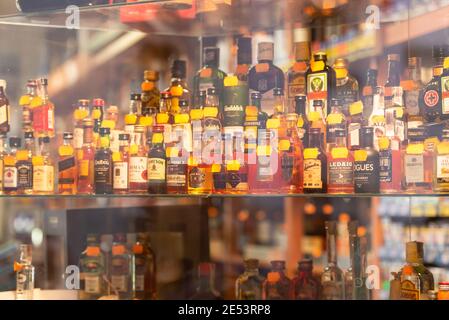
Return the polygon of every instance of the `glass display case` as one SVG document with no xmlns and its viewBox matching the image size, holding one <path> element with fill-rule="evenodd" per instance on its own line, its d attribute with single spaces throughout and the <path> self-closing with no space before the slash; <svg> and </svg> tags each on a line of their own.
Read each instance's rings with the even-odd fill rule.
<svg viewBox="0 0 449 320">
<path fill-rule="evenodd" d="M 0 37 L 5 44 L 0 52 L 0 300 L 7 299 L 234 300 L 449 300 L 449 199 L 449 84 L 449 0 L 65 0 L 5 0 L 0 2 Z"/>
</svg>

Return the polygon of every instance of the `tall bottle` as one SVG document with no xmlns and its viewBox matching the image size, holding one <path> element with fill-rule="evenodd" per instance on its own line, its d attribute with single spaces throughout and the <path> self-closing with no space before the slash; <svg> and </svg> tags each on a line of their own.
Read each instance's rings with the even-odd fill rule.
<svg viewBox="0 0 449 320">
<path fill-rule="evenodd" d="M 236 76 L 227 76 L 224 81 L 223 102 L 223 124 L 224 132 L 233 135 L 237 133 L 243 134 L 243 129 L 245 118 L 245 109 L 248 104 L 248 87 L 246 83 L 240 82 Z"/>
<path fill-rule="evenodd" d="M 268 274 L 264 284 L 264 300 L 291 300 L 292 298 L 291 293 L 292 281 L 286 276 L 285 271 L 285 261 L 276 260 L 270 262 L 271 266 L 271 270 Z"/>
<path fill-rule="evenodd" d="M 78 154 L 78 173 L 77 194 L 92 194 L 94 191 L 94 169 L 95 147 L 93 143 L 93 128 L 94 124 L 93 120 L 89 118 L 85 118 L 83 121 L 83 126 L 84 130 L 83 135 L 83 145 L 80 152 Z"/>
<path fill-rule="evenodd" d="M 449 53 L 449 46 L 445 45 L 434 45 L 432 54 L 434 61 L 433 72 L 433 76 L 431 80 L 424 87 L 420 96 L 420 104 L 422 108 L 421 112 L 427 122 L 430 123 L 434 122 L 440 119 L 441 115 L 442 108 L 441 85 L 441 76 L 443 72 L 444 59 Z"/>
<path fill-rule="evenodd" d="M 297 120 L 297 125 L 298 133 L 304 148 L 308 147 L 309 139 L 309 132 L 310 124 L 306 115 L 306 109 L 307 99 L 305 94 L 298 94 L 300 95 L 295 96 L 295 111 L 297 115 L 298 119 Z"/>
<path fill-rule="evenodd" d="M 396 138 L 390 139 L 386 137 L 382 137 L 378 139 L 379 149 L 379 168 L 380 190 L 383 193 L 395 193 L 401 191 L 402 178 L 403 169 L 401 156 L 400 141 Z"/>
<path fill-rule="evenodd" d="M 433 153 L 425 149 L 424 145 L 425 135 L 425 131 L 423 127 L 410 129 L 408 132 L 409 143 L 403 153 L 404 177 L 404 184 L 405 191 L 415 193 L 427 193 L 432 192 L 433 172 Z"/>
<path fill-rule="evenodd" d="M 237 77 L 240 84 L 245 84 L 248 80 L 248 73 L 252 63 L 252 42 L 251 44 L 252 39 L 249 37 L 239 37 L 237 43 L 238 50 L 237 51 L 237 65 L 235 73 Z"/>
<path fill-rule="evenodd" d="M 55 174 L 55 170 L 53 161 L 51 156 L 50 137 L 45 136 L 38 139 L 39 145 L 38 151 L 37 155 L 33 157 L 33 193 L 38 194 L 50 194 L 54 193 Z"/>
<path fill-rule="evenodd" d="M 24 137 L 24 149 L 18 150 L 16 155 L 17 157 L 16 168 L 17 166 L 17 190 L 19 194 L 33 194 L 33 165 L 32 160 L 34 153 L 34 137 L 33 132 L 25 132 Z"/>
<path fill-rule="evenodd" d="M 287 73 L 287 89 L 288 107 L 290 111 L 295 109 L 295 97 L 300 94 L 305 95 L 306 93 L 306 76 L 309 69 L 310 61 L 310 46 L 306 29 L 296 29 L 295 37 L 298 37 L 298 41 L 294 43 L 294 48 L 295 62 L 290 68 Z"/>
<path fill-rule="evenodd" d="M 292 280 L 292 286 L 293 294 L 292 292 L 293 299 L 298 300 L 318 300 L 320 292 L 320 283 L 314 278 L 313 273 L 313 261 L 310 259 L 304 259 L 299 261 L 297 270 L 298 272 L 297 276 Z"/>
<path fill-rule="evenodd" d="M 213 47 L 205 47 L 203 53 L 203 66 L 194 77 L 194 93 L 195 103 L 198 103 L 199 92 L 203 90 L 207 90 L 210 88 L 215 88 L 218 96 L 221 97 L 222 92 L 223 88 L 223 81 L 226 76 L 225 72 L 219 69 L 219 55 L 220 53 L 219 48 Z"/>
<path fill-rule="evenodd" d="M 73 134 L 70 132 L 63 132 L 63 143 L 58 149 L 58 153 L 59 157 L 58 162 L 58 194 L 76 194 L 77 190 L 77 175 L 78 168 L 76 164 L 75 152 L 73 146 Z"/>
<path fill-rule="evenodd" d="M 0 132 L 6 133 L 9 132 L 10 128 L 10 121 L 11 121 L 10 117 L 11 117 L 9 101 L 5 93 L 6 89 L 6 81 L 4 80 L 0 80 Z"/>
<path fill-rule="evenodd" d="M 35 281 L 35 268 L 32 264 L 32 245 L 26 244 L 21 244 L 19 248 L 19 255 L 18 259 L 14 264 L 14 270 L 16 273 L 16 300 L 33 300 L 34 287 Z"/>
<path fill-rule="evenodd" d="M 378 71 L 375 69 L 368 69 L 367 74 L 365 85 L 362 89 L 362 100 L 364 108 L 363 109 L 363 117 L 366 119 L 370 119 L 371 116 L 373 112 L 374 102 L 374 96 L 376 92 L 377 82 Z"/>
<path fill-rule="evenodd" d="M 178 105 L 179 103 L 178 113 L 174 114 L 172 127 L 172 131 L 171 142 L 178 141 L 182 143 L 182 147 L 188 152 L 192 152 L 193 144 L 192 129 L 192 125 L 190 119 L 189 110 L 189 106 L 188 101 L 184 100 L 179 100 Z M 165 143 L 166 145 L 169 143 Z"/>
<path fill-rule="evenodd" d="M 336 73 L 336 85 L 335 98 L 342 100 L 342 113 L 349 117 L 349 108 L 351 104 L 359 100 L 359 85 L 357 79 L 350 74 L 348 70 L 348 61 L 345 59 L 339 58 L 335 60 L 333 67 Z"/>
<path fill-rule="evenodd" d="M 147 165 L 148 161 L 147 156 L 147 151 L 145 145 L 145 140 L 144 127 L 140 125 L 136 125 L 134 128 L 134 139 L 133 143 L 130 147 L 129 170 L 129 189 L 130 193 L 146 193 L 148 190 L 148 180 Z"/>
<path fill-rule="evenodd" d="M 119 134 L 119 152 L 112 152 L 113 166 L 113 194 L 125 194 L 129 192 L 129 171 L 130 149 L 129 142 L 130 138 L 130 134 Z"/>
<path fill-rule="evenodd" d="M 408 128 L 414 128 L 423 125 L 423 116 L 422 118 L 419 102 L 419 97 L 421 93 L 423 86 L 421 79 L 421 58 L 417 57 L 410 57 L 408 60 L 407 76 L 407 80 L 401 82 L 401 86 L 403 87 L 404 91 L 404 99 L 407 116 Z"/>
<path fill-rule="evenodd" d="M 331 108 L 329 113 L 326 119 L 326 150 L 328 153 L 332 147 L 336 146 L 335 137 L 335 130 L 342 129 L 346 131 L 347 126 L 346 117 L 342 110 L 342 105 L 340 99 L 331 99 Z"/>
<path fill-rule="evenodd" d="M 4 194 L 5 193 L 4 188 L 4 178 L 5 162 L 5 158 L 7 154 L 7 138 L 6 134 L 2 133 L 0 133 L 0 194 Z"/>
<path fill-rule="evenodd" d="M 54 105 L 49 99 L 47 87 L 48 85 L 48 80 L 45 78 L 41 78 L 39 81 L 39 95 L 34 98 L 31 103 L 32 111 L 33 125 L 33 129 L 37 137 L 43 137 L 45 136 L 54 137 L 55 130 L 54 123 Z"/>
<path fill-rule="evenodd" d="M 350 116 L 348 120 L 348 147 L 352 150 L 358 149 L 360 146 L 360 134 L 361 128 L 365 125 L 366 121 L 363 117 L 363 105 L 361 101 L 358 101 L 350 105 L 349 110 Z"/>
<path fill-rule="evenodd" d="M 369 118 L 366 118 L 362 113 L 364 121 L 368 120 L 368 125 L 374 127 L 374 146 L 379 152 L 379 147 L 378 143 L 380 138 L 386 136 L 386 121 L 385 114 L 384 91 L 384 86 L 377 86 L 375 90 L 373 97 L 373 109 L 371 114 Z"/>
<path fill-rule="evenodd" d="M 16 165 L 17 159 L 17 152 L 21 145 L 21 139 L 17 137 L 9 137 L 9 151 L 4 157 L 3 180 L 3 189 L 5 194 L 16 194 L 18 186 L 18 174 Z"/>
<path fill-rule="evenodd" d="M 276 87 L 284 91 L 284 75 L 281 69 L 273 64 L 274 56 L 274 43 L 270 42 L 262 42 L 258 44 L 258 53 L 257 57 L 258 63 L 249 70 L 248 77 L 248 82 L 250 93 L 254 92 L 258 92 L 262 95 L 261 104 L 261 110 L 266 111 L 271 111 L 274 98 L 273 91 Z"/>
<path fill-rule="evenodd" d="M 313 110 L 314 102 L 318 100 L 322 102 L 324 115 L 323 117 L 327 116 L 331 99 L 335 96 L 336 80 L 336 74 L 334 69 L 327 65 L 327 55 L 323 52 L 314 53 L 310 69 L 307 74 L 307 93 L 309 104 L 308 112 Z"/>
<path fill-rule="evenodd" d="M 193 300 L 223 300 L 220 294 L 215 288 L 215 265 L 212 263 L 200 263 L 198 266 L 198 285 L 195 294 L 190 298 Z"/>
<path fill-rule="evenodd" d="M 26 90 L 26 94 L 20 97 L 19 104 L 22 108 L 22 128 L 24 132 L 34 131 L 33 130 L 32 123 L 31 106 L 31 102 L 34 97 L 37 96 L 37 85 L 36 80 L 28 80 L 27 83 Z"/>
<path fill-rule="evenodd" d="M 105 279 L 106 275 L 106 259 L 100 247 L 100 243 L 99 236 L 95 234 L 87 234 L 87 245 L 85 250 L 81 253 L 79 263 L 81 275 L 80 280 L 79 298 L 83 300 L 95 300 L 106 294 L 106 283 Z"/>
<path fill-rule="evenodd" d="M 170 112 L 173 114 L 179 113 L 179 101 L 183 100 L 187 101 L 188 106 L 192 103 L 189 89 L 186 82 L 186 76 L 187 72 L 186 65 L 186 61 L 182 60 L 174 60 L 172 65 L 171 72 L 171 79 L 170 86 L 164 91 L 170 92 L 171 96 L 171 108 Z"/>
<path fill-rule="evenodd" d="M 321 141 L 322 131 L 318 128 L 311 128 L 309 134 L 309 139 L 308 148 L 304 149 L 303 179 L 303 193 L 327 193 L 327 157 Z"/>
<path fill-rule="evenodd" d="M 170 92 L 165 91 L 161 93 L 159 111 L 156 117 L 156 124 L 164 126 L 164 141 L 167 145 L 172 142 L 172 127 L 174 120 L 173 115 L 169 113 L 171 109 L 171 96 Z"/>
<path fill-rule="evenodd" d="M 157 84 L 158 79 L 159 81 L 159 72 L 150 70 L 144 70 L 144 80 L 141 85 L 141 89 L 142 93 L 141 92 L 142 116 L 149 116 L 153 118 L 153 121 L 158 111 L 159 105 L 160 93 Z"/>
<path fill-rule="evenodd" d="M 360 149 L 354 151 L 354 185 L 355 193 L 380 193 L 380 167 L 379 169 L 380 162 L 379 153 L 374 149 L 373 142 L 373 138 L 374 132 L 372 127 L 363 127 L 360 132 Z"/>
<path fill-rule="evenodd" d="M 151 142 L 151 146 L 148 153 L 148 163 L 147 167 L 148 173 L 148 192 L 151 194 L 165 194 L 167 190 L 166 175 L 166 152 L 163 139 L 163 126 L 153 126 L 153 134 Z"/>
<path fill-rule="evenodd" d="M 139 233 L 137 236 L 137 240 L 132 249 L 135 257 L 135 297 L 138 299 L 143 299 L 148 300 L 156 298 L 156 257 L 150 243 L 150 239 L 148 233 Z"/>
<path fill-rule="evenodd" d="M 337 262 L 337 250 L 336 246 L 337 234 L 337 223 L 333 221 L 326 221 L 325 224 L 326 229 L 327 247 L 328 263 L 321 277 L 321 287 L 322 285 L 321 298 L 324 300 L 342 300 L 345 298 L 344 291 L 344 278 L 342 270 L 338 267 Z"/>
<path fill-rule="evenodd" d="M 357 258 L 356 256 L 360 252 L 356 252 L 359 247 L 356 242 L 359 241 L 357 237 L 357 233 L 358 223 L 357 221 L 350 221 L 348 224 L 349 245 L 350 259 L 350 265 L 348 269 L 344 272 L 345 292 L 345 300 L 356 300 L 355 290 L 356 288 L 356 270 L 359 271 L 360 269 L 360 262 L 357 266 L 356 263 L 360 261 L 360 254 Z"/>
<path fill-rule="evenodd" d="M 110 149 L 110 141 L 109 137 L 110 133 L 110 129 L 101 127 L 99 130 L 100 137 L 99 140 L 99 144 L 95 154 L 94 161 L 94 186 L 95 194 L 112 194 L 113 182 L 113 168 L 112 153 Z"/>
<path fill-rule="evenodd" d="M 245 271 L 237 278 L 235 286 L 235 295 L 237 300 L 262 300 L 264 277 L 260 275 L 259 270 L 259 260 L 255 259 L 249 259 L 244 261 Z"/>
<path fill-rule="evenodd" d="M 449 130 L 444 128 L 442 135 L 442 140 L 436 147 L 436 151 L 434 167 L 435 173 L 434 171 L 433 187 L 434 191 L 439 192 L 449 192 Z"/>
<path fill-rule="evenodd" d="M 336 146 L 331 149 L 328 153 L 328 187 L 327 192 L 330 194 L 349 193 L 349 194 L 354 192 L 354 158 L 346 144 L 346 134 L 344 130 L 340 129 L 335 131 Z"/>
<path fill-rule="evenodd" d="M 127 248 L 126 239 L 126 235 L 121 233 L 114 234 L 112 248 L 111 267 L 110 271 L 111 275 L 111 285 L 114 290 L 118 292 L 119 299 L 130 300 L 134 298 L 135 292 L 135 271 L 134 254 Z"/>
</svg>

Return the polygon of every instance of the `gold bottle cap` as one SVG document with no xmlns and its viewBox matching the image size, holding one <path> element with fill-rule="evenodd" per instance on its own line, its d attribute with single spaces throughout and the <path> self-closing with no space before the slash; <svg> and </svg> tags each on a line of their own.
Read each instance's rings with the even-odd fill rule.
<svg viewBox="0 0 449 320">
<path fill-rule="evenodd" d="M 406 242 L 406 261 L 409 263 L 417 263 L 422 262 L 423 256 L 424 256 L 423 249 L 423 243 L 421 242 L 416 241 Z"/>
<path fill-rule="evenodd" d="M 93 119 L 89 118 L 84 118 L 82 124 L 83 122 L 83 126 L 90 127 L 88 126 L 93 126 L 94 124 L 94 123 Z"/>
</svg>

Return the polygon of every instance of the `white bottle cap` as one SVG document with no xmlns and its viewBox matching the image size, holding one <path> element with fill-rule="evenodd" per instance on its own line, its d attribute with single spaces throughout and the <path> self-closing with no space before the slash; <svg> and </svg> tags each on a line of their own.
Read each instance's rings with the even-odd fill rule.
<svg viewBox="0 0 449 320">
<path fill-rule="evenodd" d="M 274 43 L 272 42 L 262 42 L 258 44 L 258 61 L 266 60 L 271 61 L 273 61 L 274 57 Z"/>
<path fill-rule="evenodd" d="M 306 28 L 295 28 L 294 31 L 293 38 L 294 36 L 294 43 L 303 42 L 309 42 L 310 40 L 310 29 Z"/>
<path fill-rule="evenodd" d="M 6 84 L 7 84 L 6 80 L 0 79 L 0 87 L 3 87 L 4 91 L 6 88 Z"/>
</svg>

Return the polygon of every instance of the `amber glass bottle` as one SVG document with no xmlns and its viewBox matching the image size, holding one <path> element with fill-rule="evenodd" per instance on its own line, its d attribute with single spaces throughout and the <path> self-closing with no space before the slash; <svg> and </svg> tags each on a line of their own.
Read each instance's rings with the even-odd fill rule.
<svg viewBox="0 0 449 320">
<path fill-rule="evenodd" d="M 148 192 L 151 194 L 165 194 L 167 190 L 166 177 L 166 152 L 163 139 L 163 126 L 153 126 L 153 133 L 151 147 L 148 154 Z"/>
<path fill-rule="evenodd" d="M 347 193 L 349 194 L 354 192 L 354 159 L 352 154 L 346 144 L 346 131 L 339 129 L 335 131 L 336 146 L 332 148 L 328 154 L 328 194 L 334 194 Z"/>
<path fill-rule="evenodd" d="M 58 150 L 59 157 L 58 164 L 58 192 L 61 194 L 76 194 L 76 190 L 77 169 L 75 155 L 73 145 L 73 134 L 70 132 L 64 132 L 63 135 L 64 144 L 60 146 Z"/>
<path fill-rule="evenodd" d="M 85 118 L 83 121 L 83 126 L 84 130 L 83 135 L 83 145 L 81 149 L 78 153 L 78 177 L 77 192 L 80 194 L 90 194 L 94 192 L 94 165 L 95 147 L 93 143 L 93 128 L 94 124 L 93 120 L 89 118 Z"/>
<path fill-rule="evenodd" d="M 303 177 L 303 193 L 326 193 L 327 189 L 327 158 L 321 142 L 322 131 L 318 128 L 311 128 L 309 135 L 309 147 L 304 150 Z"/>
</svg>

